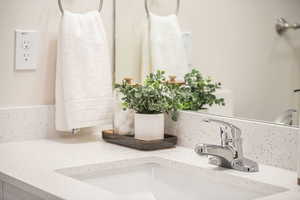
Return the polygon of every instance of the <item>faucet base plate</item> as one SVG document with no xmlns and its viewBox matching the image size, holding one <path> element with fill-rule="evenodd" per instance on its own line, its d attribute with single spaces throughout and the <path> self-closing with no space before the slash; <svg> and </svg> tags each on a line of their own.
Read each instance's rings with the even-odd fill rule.
<svg viewBox="0 0 300 200">
<path fill-rule="evenodd" d="M 259 170 L 258 164 L 255 162 L 249 159 L 245 158 L 239 158 L 241 159 L 236 159 L 232 161 L 232 168 L 240 171 L 249 172 L 258 172 Z"/>
</svg>

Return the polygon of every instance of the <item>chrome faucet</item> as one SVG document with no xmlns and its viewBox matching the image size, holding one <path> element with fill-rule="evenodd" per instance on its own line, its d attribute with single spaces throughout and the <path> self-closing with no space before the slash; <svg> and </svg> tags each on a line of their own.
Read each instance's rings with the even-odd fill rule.
<svg viewBox="0 0 300 200">
<path fill-rule="evenodd" d="M 220 124 L 220 131 L 221 145 L 203 144 L 196 145 L 195 152 L 200 155 L 206 155 L 210 156 L 209 159 L 209 163 L 222 167 L 235 169 L 240 171 L 251 172 L 258 172 L 258 165 L 256 162 L 246 158 L 243 155 L 241 132 L 240 128 L 239 128 L 232 124 L 224 121 L 212 119 L 203 120 L 208 123 L 212 122 Z M 228 133 L 228 129 L 230 129 L 230 136 Z"/>
</svg>

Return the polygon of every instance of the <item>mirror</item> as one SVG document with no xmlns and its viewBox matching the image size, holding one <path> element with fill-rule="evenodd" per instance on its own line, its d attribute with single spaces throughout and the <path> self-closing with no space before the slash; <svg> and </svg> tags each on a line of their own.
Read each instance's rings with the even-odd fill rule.
<svg viewBox="0 0 300 200">
<path fill-rule="evenodd" d="M 300 22 L 300 2 L 296 0 L 276 1 L 239 1 L 233 0 L 227 1 L 181 0 L 178 21 L 180 27 L 189 71 L 193 68 L 199 70 L 204 77 L 211 77 L 214 81 L 222 83 L 222 88 L 216 91 L 216 95 L 225 99 L 225 106 L 213 106 L 204 111 L 206 113 L 287 125 L 298 126 L 299 101 L 300 75 L 300 30 L 289 30 L 280 36 L 275 30 L 276 18 L 283 17 L 291 21 Z M 116 40 L 115 61 L 116 65 L 115 74 L 116 82 L 120 82 L 123 78 L 132 78 L 139 83 L 142 79 L 143 55 L 144 57 L 143 43 L 147 27 L 148 19 L 146 14 L 143 0 L 116 0 Z M 154 16 L 168 16 L 176 11 L 176 0 L 149 0 L 149 7 Z M 175 60 L 179 59 L 175 56 L 169 59 Z"/>
</svg>

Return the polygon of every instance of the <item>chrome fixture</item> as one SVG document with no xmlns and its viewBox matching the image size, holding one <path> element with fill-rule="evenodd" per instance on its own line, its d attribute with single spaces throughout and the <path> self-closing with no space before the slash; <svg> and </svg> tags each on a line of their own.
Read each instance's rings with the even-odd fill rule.
<svg viewBox="0 0 300 200">
<path fill-rule="evenodd" d="M 206 155 L 210 156 L 209 159 L 209 163 L 219 166 L 227 168 L 235 169 L 240 171 L 249 172 L 256 172 L 259 170 L 256 162 L 246 158 L 243 155 L 242 140 L 241 135 L 241 131 L 239 128 L 232 124 L 224 121 L 212 119 L 206 119 L 205 122 L 212 122 L 216 123 L 220 125 L 220 129 L 221 145 L 203 144 L 196 145 L 195 149 L 194 149 L 197 154 L 202 155 Z M 228 133 L 228 129 L 230 129 L 230 136 Z"/>
<path fill-rule="evenodd" d="M 59 8 L 62 14 L 64 14 L 64 10 L 62 2 L 62 0 L 58 0 L 58 2 Z M 103 0 L 100 0 L 100 3 L 98 11 L 100 12 L 102 10 L 103 4 Z"/>
<path fill-rule="evenodd" d="M 275 26 L 276 30 L 279 35 L 281 35 L 287 31 L 287 30 L 291 29 L 295 30 L 300 28 L 300 24 L 298 23 L 291 24 L 287 22 L 284 18 L 280 17 L 282 18 L 278 18 Z"/>
<path fill-rule="evenodd" d="M 151 11 L 150 10 L 148 4 L 148 0 L 144 0 L 145 8 L 147 16 L 149 17 Z M 177 0 L 177 5 L 176 9 L 175 14 L 178 15 L 180 8 L 180 2 L 181 4 L 180 0 Z"/>
<path fill-rule="evenodd" d="M 275 119 L 275 123 L 281 124 L 284 125 L 288 125 L 290 126 L 297 125 L 297 120 L 294 119 L 297 118 L 297 114 L 298 114 L 296 109 L 288 109 L 283 112 Z"/>
<path fill-rule="evenodd" d="M 72 129 L 72 135 L 78 135 L 80 133 L 80 129 L 78 128 L 74 129 Z"/>
</svg>

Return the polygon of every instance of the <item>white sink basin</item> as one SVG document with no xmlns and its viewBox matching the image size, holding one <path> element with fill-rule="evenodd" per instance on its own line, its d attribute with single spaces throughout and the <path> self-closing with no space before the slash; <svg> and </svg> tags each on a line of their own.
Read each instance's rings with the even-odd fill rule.
<svg viewBox="0 0 300 200">
<path fill-rule="evenodd" d="M 57 170 L 60 173 L 100 188 L 115 195 L 124 195 L 124 199 L 153 200 L 197 200 L 201 199 L 206 200 L 250 200 L 287 191 L 287 189 L 227 174 L 224 173 L 219 169 L 214 170 L 206 169 L 178 162 L 152 157 L 154 158 L 146 158 L 93 165 Z"/>
</svg>

